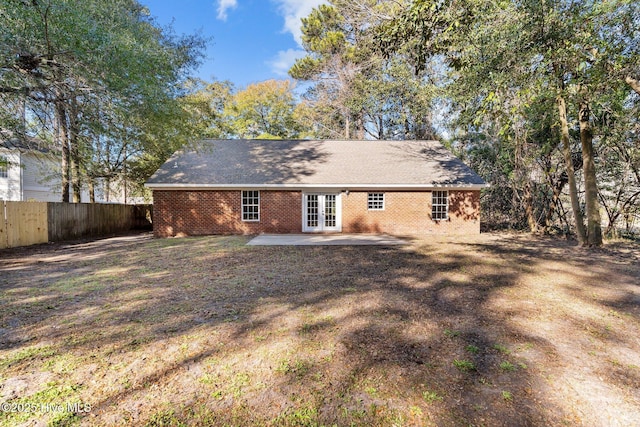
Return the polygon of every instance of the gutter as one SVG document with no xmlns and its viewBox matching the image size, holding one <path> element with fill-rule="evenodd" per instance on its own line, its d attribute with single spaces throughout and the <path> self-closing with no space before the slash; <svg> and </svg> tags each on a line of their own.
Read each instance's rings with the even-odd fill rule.
<svg viewBox="0 0 640 427">
<path fill-rule="evenodd" d="M 403 191 L 420 190 L 424 191 L 433 190 L 480 190 L 484 188 L 488 188 L 490 184 L 378 184 L 227 184 L 223 185 L 219 184 L 175 184 L 145 183 L 144 186 L 152 190 L 176 191 L 183 190 L 240 190 L 238 189 L 249 190 L 253 189 L 260 190 L 287 190 L 291 191 L 326 190 L 338 190 L 345 191 L 349 190 L 374 191 L 386 190 L 393 191 Z"/>
</svg>

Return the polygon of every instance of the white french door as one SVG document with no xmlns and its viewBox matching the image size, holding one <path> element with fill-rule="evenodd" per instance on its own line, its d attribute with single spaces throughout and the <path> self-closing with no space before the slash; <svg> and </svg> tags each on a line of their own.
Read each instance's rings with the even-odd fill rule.
<svg viewBox="0 0 640 427">
<path fill-rule="evenodd" d="M 341 231 L 341 199 L 340 194 L 305 193 L 303 197 L 303 232 Z"/>
</svg>

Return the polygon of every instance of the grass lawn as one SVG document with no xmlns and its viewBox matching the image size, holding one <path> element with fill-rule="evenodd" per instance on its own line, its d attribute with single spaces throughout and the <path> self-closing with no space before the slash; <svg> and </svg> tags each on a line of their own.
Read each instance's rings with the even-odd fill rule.
<svg viewBox="0 0 640 427">
<path fill-rule="evenodd" d="M 248 247 L 246 237 L 217 237 L 154 239 L 147 235 L 0 251 L 0 425 L 104 425 L 177 426 L 182 425 L 365 426 L 493 426 L 548 425 L 629 426 L 640 421 L 640 247 L 620 241 L 590 252 L 569 242 L 525 235 L 485 234 L 473 238 L 416 240 L 406 247 Z"/>
</svg>

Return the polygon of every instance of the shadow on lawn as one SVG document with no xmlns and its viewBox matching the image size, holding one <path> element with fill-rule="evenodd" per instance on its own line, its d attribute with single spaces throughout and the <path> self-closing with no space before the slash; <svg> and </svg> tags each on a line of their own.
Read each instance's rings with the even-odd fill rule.
<svg viewBox="0 0 640 427">
<path fill-rule="evenodd" d="M 443 250 L 437 243 L 415 247 L 243 247 L 243 237 L 122 241 L 110 248 L 100 244 L 38 252 L 21 262 L 9 257 L 0 260 L 3 312 L 0 316 L 0 351 L 20 350 L 46 340 L 58 354 L 77 354 L 83 364 L 97 357 L 133 367 L 148 364 L 139 358 L 167 358 L 156 368 L 138 375 L 133 383 L 113 388 L 92 402 L 92 415 L 107 419 L 113 408 L 149 394 L 154 384 L 177 394 L 163 399 L 181 402 L 166 415 L 172 420 L 204 425 L 208 423 L 300 425 L 386 425 L 400 421 L 409 425 L 545 425 L 572 421 L 573 416 L 550 400 L 542 368 L 524 365 L 526 351 L 535 351 L 553 365 L 557 358 L 555 344 L 511 321 L 522 312 L 495 303 L 521 281 L 571 249 L 543 239 L 485 243 L 460 243 L 457 250 Z M 250 360 L 270 357 L 259 349 L 278 341 L 295 345 L 276 361 L 289 357 L 281 375 L 264 376 L 265 388 L 220 399 L 194 385 L 194 398 L 182 400 L 190 390 L 173 389 L 169 379 L 202 371 L 206 361 L 244 356 L 248 366 Z M 590 261 L 568 254 L 567 265 L 594 280 L 607 280 L 607 271 L 592 268 Z M 161 424 L 160 419 L 143 412 L 123 421 Z M 18 373 L 35 359 L 28 357 L 6 364 Z M 618 309 L 637 317 L 637 304 L 620 304 Z M 620 301 L 633 301 L 634 293 L 619 294 Z M 190 340 L 201 344 L 189 352 Z M 177 338 L 187 350 L 175 349 Z"/>
</svg>

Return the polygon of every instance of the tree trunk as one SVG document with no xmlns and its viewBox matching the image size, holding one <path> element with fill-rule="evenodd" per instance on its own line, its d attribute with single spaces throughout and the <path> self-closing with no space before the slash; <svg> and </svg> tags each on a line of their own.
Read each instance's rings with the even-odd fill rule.
<svg viewBox="0 0 640 427">
<path fill-rule="evenodd" d="M 345 114 L 345 139 L 348 140 L 350 139 L 350 117 L 348 112 L 346 113 Z"/>
<path fill-rule="evenodd" d="M 583 168 L 585 187 L 585 198 L 587 221 L 587 242 L 589 246 L 602 246 L 602 237 L 600 208 L 598 200 L 598 193 L 594 158 L 593 141 L 593 136 L 590 121 L 590 110 L 587 101 L 582 101 L 580 104 L 579 116 L 580 128 L 580 135 L 583 159 Z"/>
<path fill-rule="evenodd" d="M 545 220 L 545 234 L 551 228 L 554 215 L 559 202 L 562 191 L 567 182 L 566 176 L 562 175 L 557 182 L 553 183 L 553 181 L 549 176 L 549 183 L 551 187 L 552 191 L 552 195 L 551 199 Z"/>
<path fill-rule="evenodd" d="M 71 108 L 69 114 L 69 135 L 70 157 L 71 179 L 71 184 L 73 192 L 73 203 L 81 203 L 80 161 L 79 132 L 78 113 L 77 106 L 74 98 L 71 102 Z"/>
<path fill-rule="evenodd" d="M 613 208 L 608 207 L 605 199 L 601 193 L 599 193 L 599 197 L 601 201 L 606 214 L 607 215 L 608 225 L 604 233 L 606 235 L 610 235 L 614 234 L 614 237 L 617 237 L 616 229 L 615 224 L 617 220 L 622 212 L 622 210 L 618 208 L 623 190 L 622 185 L 618 190 Z"/>
<path fill-rule="evenodd" d="M 524 202 L 528 225 L 531 233 L 537 233 L 539 230 L 538 226 L 538 222 L 535 217 L 534 198 L 532 188 L 532 184 L 529 180 L 524 186 Z"/>
<path fill-rule="evenodd" d="M 355 122 L 356 128 L 356 139 L 360 140 L 364 140 L 365 138 L 365 133 L 364 118 L 362 112 L 360 112 L 357 117 Z"/>
<path fill-rule="evenodd" d="M 528 177 L 528 171 L 523 160 L 524 139 L 519 134 L 518 130 L 516 128 L 514 162 L 514 172 L 516 183 L 516 188 L 523 188 L 523 197 L 521 202 L 524 206 L 528 226 L 531 233 L 538 233 L 538 223 L 535 217 L 534 196 L 534 192 L 531 181 Z M 518 194 L 514 191 L 514 195 Z"/>
<path fill-rule="evenodd" d="M 88 181 L 89 201 L 90 203 L 94 204 L 95 202 L 95 189 L 94 180 L 91 178 L 89 178 Z"/>
<path fill-rule="evenodd" d="M 103 186 L 104 191 L 103 192 L 104 201 L 108 203 L 110 202 L 110 197 L 111 179 L 108 177 L 106 177 Z"/>
<path fill-rule="evenodd" d="M 68 129 L 66 109 L 64 103 L 58 99 L 54 104 L 57 133 L 56 131 L 58 142 L 61 147 L 61 178 L 62 202 L 68 203 L 70 200 L 69 189 L 70 155 L 68 141 Z"/>
<path fill-rule="evenodd" d="M 561 136 L 566 170 L 568 177 L 569 190 L 571 202 L 575 223 L 578 240 L 581 245 L 587 244 L 587 237 L 579 201 L 571 151 L 569 131 L 567 117 L 567 110 L 565 101 L 562 96 L 558 96 L 557 103 L 561 126 Z"/>
</svg>

